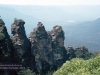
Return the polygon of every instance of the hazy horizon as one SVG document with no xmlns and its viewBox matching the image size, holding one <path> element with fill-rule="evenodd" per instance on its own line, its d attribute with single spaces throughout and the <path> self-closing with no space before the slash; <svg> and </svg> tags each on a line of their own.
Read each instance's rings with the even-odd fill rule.
<svg viewBox="0 0 100 75">
<path fill-rule="evenodd" d="M 8 4 L 21 5 L 100 5 L 100 0 L 29 0 L 31 1 L 27 0 L 8 0 L 10 1 L 6 0 L 1 0 L 0 3 L 1 4 Z"/>
<path fill-rule="evenodd" d="M 54 5 L 14 5 L 4 4 L 0 4 L 0 15 L 1 17 L 4 21 L 7 28 L 7 30 L 11 36 L 11 25 L 14 21 L 14 18 L 21 19 L 23 19 L 25 22 L 25 27 L 26 35 L 29 35 L 33 30 L 33 29 L 37 27 L 38 22 L 42 22 L 45 27 L 46 31 L 51 31 L 55 25 L 61 25 L 65 33 L 65 38 L 66 38 L 65 42 L 65 46 L 72 45 L 74 47 L 78 46 L 82 46 L 83 45 L 87 47 L 91 50 L 100 50 L 99 42 L 100 34 L 99 28 L 100 24 L 100 19 L 97 18 L 100 18 L 100 5 L 71 5 L 63 6 L 65 5 L 60 6 Z"/>
<path fill-rule="evenodd" d="M 52 26 L 59 25 L 63 26 L 66 25 L 73 25 L 81 22 L 92 21 L 96 20 L 96 19 L 100 18 L 100 13 L 99 15 L 100 11 L 99 12 L 100 8 L 100 5 L 71 5 L 63 6 L 47 5 L 12 5 L 4 4 L 0 4 L 0 9 L 1 13 L 0 14 L 1 18 L 6 22 L 4 23 L 8 24 L 7 27 L 9 29 L 11 24 L 13 23 L 14 18 L 21 19 L 22 19 L 26 22 L 25 24 L 26 30 L 29 30 L 29 32 L 33 30 L 34 27 L 36 27 L 38 22 L 42 22 L 45 26 L 47 30 L 51 30 L 52 28 Z M 30 27 L 30 28 L 28 27 L 29 25 Z"/>
</svg>

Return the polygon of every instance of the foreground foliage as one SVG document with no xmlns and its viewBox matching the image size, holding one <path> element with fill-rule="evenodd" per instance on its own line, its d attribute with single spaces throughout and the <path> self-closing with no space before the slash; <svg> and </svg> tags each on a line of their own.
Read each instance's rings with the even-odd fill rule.
<svg viewBox="0 0 100 75">
<path fill-rule="evenodd" d="M 66 61 L 66 64 L 65 62 L 61 68 L 59 68 L 56 72 L 55 71 L 53 75 L 100 75 L 100 53 L 97 57 L 89 59 L 90 60 L 84 60 L 79 58 L 75 58 L 70 61 Z"/>
</svg>

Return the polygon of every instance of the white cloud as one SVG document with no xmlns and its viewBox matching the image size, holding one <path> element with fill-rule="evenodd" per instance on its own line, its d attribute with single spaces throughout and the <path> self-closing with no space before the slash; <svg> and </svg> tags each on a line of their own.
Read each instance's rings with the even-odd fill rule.
<svg viewBox="0 0 100 75">
<path fill-rule="evenodd" d="M 69 20 L 66 22 L 76 22 L 73 20 Z"/>
<path fill-rule="evenodd" d="M 100 5 L 100 0 L 0 0 L 0 4 L 11 4 L 24 5 Z"/>
</svg>

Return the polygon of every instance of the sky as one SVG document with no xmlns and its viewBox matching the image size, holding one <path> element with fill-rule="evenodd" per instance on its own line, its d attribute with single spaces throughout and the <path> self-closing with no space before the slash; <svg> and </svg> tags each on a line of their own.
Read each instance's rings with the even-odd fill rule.
<svg viewBox="0 0 100 75">
<path fill-rule="evenodd" d="M 0 4 L 8 4 L 21 5 L 100 5 L 100 0 L 0 0 Z"/>
</svg>

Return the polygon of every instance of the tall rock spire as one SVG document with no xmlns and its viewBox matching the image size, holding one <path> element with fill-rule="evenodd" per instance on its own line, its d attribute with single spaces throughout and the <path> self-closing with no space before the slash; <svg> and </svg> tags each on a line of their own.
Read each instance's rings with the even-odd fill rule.
<svg viewBox="0 0 100 75">
<path fill-rule="evenodd" d="M 52 39 L 52 46 L 54 57 L 54 61 L 56 66 L 61 66 L 66 60 L 66 50 L 64 46 L 64 39 L 65 39 L 64 35 L 64 31 L 63 31 L 61 26 L 56 25 L 56 26 L 53 27 L 53 29 L 49 34 L 51 35 Z"/>
<path fill-rule="evenodd" d="M 44 25 L 40 22 L 38 22 L 37 26 L 38 27 L 34 29 L 33 32 L 32 31 L 29 38 L 31 43 L 31 47 L 33 55 L 35 55 L 35 59 L 36 65 L 37 70 L 39 70 L 42 71 L 40 70 L 47 71 L 50 67 L 50 65 L 53 65 L 53 59 L 54 57 L 53 56 L 51 44 L 51 38 L 45 29 Z"/>
<path fill-rule="evenodd" d="M 18 57 L 15 57 L 15 61 L 23 64 L 28 67 L 31 67 L 32 69 L 32 65 L 33 67 L 35 66 L 30 64 L 31 63 L 33 62 L 34 65 L 34 60 L 34 56 L 31 56 L 31 44 L 27 37 L 26 36 L 24 25 L 26 23 L 21 19 L 15 19 L 12 25 L 11 26 L 11 32 L 13 35 L 11 38 L 14 44 L 15 48 L 15 55 Z M 32 60 L 29 59 L 33 58 Z"/>
</svg>

